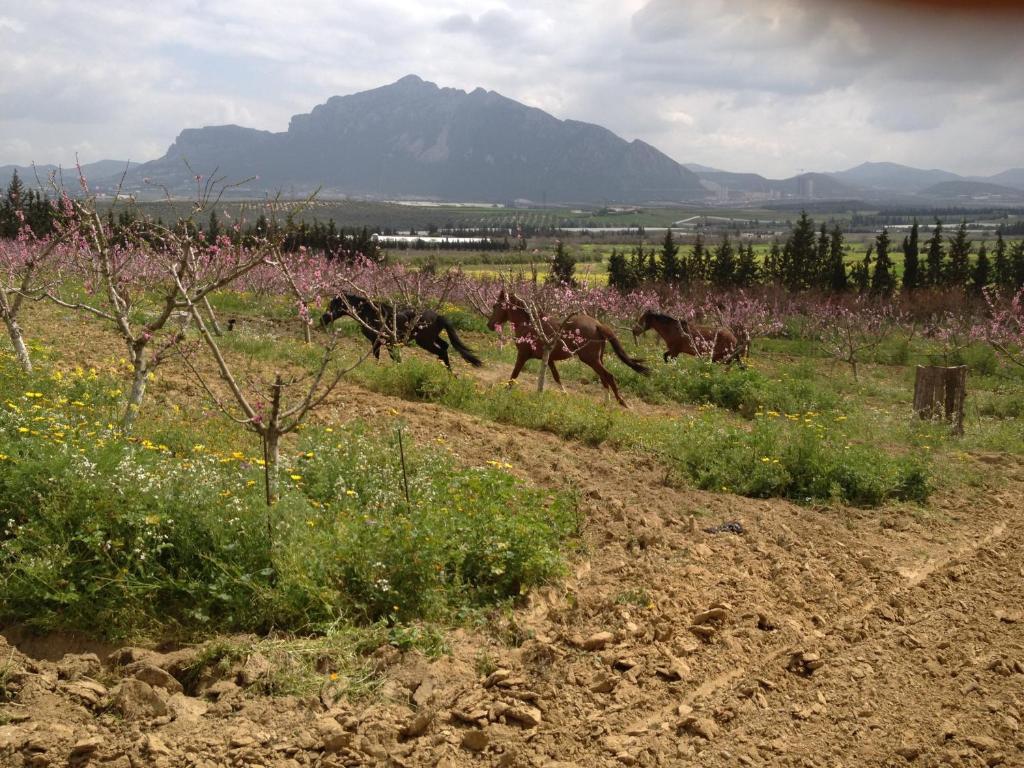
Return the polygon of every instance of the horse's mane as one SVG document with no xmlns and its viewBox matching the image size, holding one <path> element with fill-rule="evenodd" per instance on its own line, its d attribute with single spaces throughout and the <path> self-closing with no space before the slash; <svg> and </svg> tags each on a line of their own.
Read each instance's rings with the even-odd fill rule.
<svg viewBox="0 0 1024 768">
<path fill-rule="evenodd" d="M 679 322 L 676 318 L 663 313 L 655 312 L 651 310 L 647 310 L 644 314 L 652 320 L 656 320 L 662 322 L 674 323 Z"/>
</svg>

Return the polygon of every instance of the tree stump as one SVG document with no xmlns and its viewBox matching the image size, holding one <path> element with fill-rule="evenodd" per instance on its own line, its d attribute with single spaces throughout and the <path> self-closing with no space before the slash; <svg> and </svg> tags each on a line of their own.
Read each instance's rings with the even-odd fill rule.
<svg viewBox="0 0 1024 768">
<path fill-rule="evenodd" d="M 933 419 L 941 417 L 952 424 L 954 434 L 963 435 L 964 405 L 966 393 L 967 366 L 944 367 L 934 366 L 917 366 L 916 373 L 913 409 L 921 419 Z"/>
</svg>

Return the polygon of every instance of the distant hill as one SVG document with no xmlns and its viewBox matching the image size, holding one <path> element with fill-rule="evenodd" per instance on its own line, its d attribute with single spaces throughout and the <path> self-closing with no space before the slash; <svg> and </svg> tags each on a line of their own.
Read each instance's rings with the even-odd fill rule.
<svg viewBox="0 0 1024 768">
<path fill-rule="evenodd" d="M 867 162 L 853 168 L 829 174 L 833 178 L 850 185 L 876 190 L 909 194 L 914 194 L 928 187 L 947 181 L 954 181 L 962 179 L 956 174 L 938 169 L 924 170 L 888 162 Z"/>
<path fill-rule="evenodd" d="M 697 176 L 652 146 L 636 139 L 629 143 L 601 126 L 572 120 L 562 120 L 491 91 L 442 88 L 411 75 L 384 87 L 345 96 L 335 96 L 306 114 L 294 115 L 286 132 L 275 133 L 236 126 L 220 126 L 183 130 L 163 157 L 135 168 L 130 180 L 135 189 L 160 183 L 175 192 L 188 192 L 194 184 L 185 160 L 196 174 L 217 173 L 235 181 L 257 176 L 246 189 L 299 194 L 322 188 L 324 193 L 469 201 L 510 201 L 524 198 L 535 202 L 678 201 L 700 199 L 706 194 Z"/>
<path fill-rule="evenodd" d="M 972 177 L 972 179 L 1024 190 L 1024 168 L 1015 168 L 981 179 Z"/>
<path fill-rule="evenodd" d="M 74 165 L 59 168 L 55 165 L 48 164 L 34 166 L 0 165 L 0 181 L 5 187 L 16 170 L 20 178 L 30 187 L 36 186 L 36 176 L 46 186 L 50 173 L 59 171 L 65 185 L 77 188 L 77 171 Z M 108 160 L 103 160 L 82 165 L 82 171 L 87 181 L 91 183 L 95 179 L 108 179 L 115 176 L 119 177 L 129 165 L 128 161 Z"/>
<path fill-rule="evenodd" d="M 807 173 L 781 180 L 769 179 L 758 174 L 716 171 L 697 174 L 710 192 L 719 196 L 732 196 L 736 193 L 762 197 L 812 199 L 853 199 L 863 194 L 862 189 L 838 180 L 831 175 L 818 173 Z"/>
<path fill-rule="evenodd" d="M 1010 187 L 984 182 L 960 180 L 939 183 L 920 191 L 919 195 L 923 197 L 946 199 L 977 199 L 1007 201 L 1024 201 L 1024 190 L 1016 189 Z"/>
</svg>

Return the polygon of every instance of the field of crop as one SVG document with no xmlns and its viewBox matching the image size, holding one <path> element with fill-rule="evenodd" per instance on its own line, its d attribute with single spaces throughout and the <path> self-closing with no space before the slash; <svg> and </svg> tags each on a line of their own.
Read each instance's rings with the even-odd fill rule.
<svg viewBox="0 0 1024 768">
<path fill-rule="evenodd" d="M 897 327 L 861 358 L 856 378 L 798 315 L 755 343 L 748 368 L 730 368 L 685 358 L 664 364 L 651 333 L 635 345 L 623 317 L 607 317 L 632 352 L 653 362 L 649 378 L 609 361 L 632 409 L 606 405 L 595 376 L 576 361 L 561 365 L 566 391 L 535 392 L 533 363 L 512 389 L 505 385 L 515 352 L 510 336 L 493 334 L 467 304 L 441 306 L 485 365 L 473 370 L 456 358 L 456 376 L 418 348 L 357 366 L 283 449 L 281 501 L 264 505 L 260 442 L 219 413 L 194 376 L 217 381 L 211 360 L 183 363 L 199 342 L 194 329 L 153 375 L 132 432 L 118 428 L 132 372 L 110 323 L 51 305 L 30 305 L 22 319 L 36 371 L 25 375 L 5 348 L 0 354 L 0 617 L 7 640 L 0 675 L 0 754 L 64 759 L 76 749 L 170 765 L 228 758 L 271 765 L 393 763 L 406 765 L 467 764 L 483 749 L 508 765 L 562 762 L 734 765 L 843 753 L 876 765 L 909 753 L 940 756 L 946 747 L 934 737 L 953 708 L 965 755 L 1010 755 L 1019 745 L 1009 719 L 993 727 L 987 701 L 1013 702 L 1021 673 L 1019 602 L 1014 596 L 1024 562 L 1024 376 L 981 341 L 958 346 Z M 220 320 L 234 319 L 220 345 L 250 383 L 280 372 L 295 380 L 317 369 L 319 344 L 306 345 L 290 300 L 228 290 L 211 295 Z M 910 417 L 914 365 L 960 361 L 970 366 L 966 435 Z M 355 322 L 342 320 L 339 365 L 355 364 L 367 347 Z M 74 746 L 82 728 L 99 735 L 95 747 Z M 986 692 L 964 699 L 965 678 Z M 981 656 L 970 650 L 979 631 L 987 638 Z"/>
</svg>

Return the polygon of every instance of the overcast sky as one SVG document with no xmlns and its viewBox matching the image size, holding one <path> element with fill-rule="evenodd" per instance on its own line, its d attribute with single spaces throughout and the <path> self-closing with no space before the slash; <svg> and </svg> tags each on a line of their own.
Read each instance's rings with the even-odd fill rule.
<svg viewBox="0 0 1024 768">
<path fill-rule="evenodd" d="M 997 0 L 960 3 L 979 10 L 957 13 L 935 9 L 958 5 L 954 0 L 879 2 L 868 0 L 560 0 L 435 0 L 347 0 L 336 2 L 261 0 L 164 0 L 158 4 L 112 1 L 86 3 L 34 0 L 0 6 L 0 164 L 105 159 L 149 160 L 161 156 L 182 128 L 228 123 L 281 131 L 294 113 L 306 112 L 329 97 L 377 87 L 412 72 L 444 86 L 491 89 L 560 117 L 600 123 L 626 138 L 647 140 L 677 160 L 780 177 L 806 170 L 839 170 L 866 160 L 886 160 L 971 174 L 988 174 L 1024 164 L 1024 13 L 1001 10 Z"/>
</svg>

